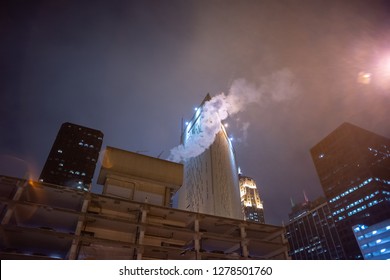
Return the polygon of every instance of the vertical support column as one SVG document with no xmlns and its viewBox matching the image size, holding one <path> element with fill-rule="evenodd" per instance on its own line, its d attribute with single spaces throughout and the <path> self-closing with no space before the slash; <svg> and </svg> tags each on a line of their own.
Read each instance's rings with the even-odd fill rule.
<svg viewBox="0 0 390 280">
<path fill-rule="evenodd" d="M 164 205 L 163 206 L 167 207 L 171 207 L 171 197 L 172 189 L 166 186 L 165 189 Z"/>
<path fill-rule="evenodd" d="M 246 237 L 247 235 L 245 230 L 245 226 L 244 224 L 240 224 L 240 231 L 241 241 L 240 243 L 241 247 L 242 255 L 244 258 L 248 258 L 249 254 L 247 245 L 247 241 Z"/>
<path fill-rule="evenodd" d="M 141 208 L 141 217 L 139 223 L 141 224 L 138 229 L 139 231 L 139 235 L 137 241 L 137 245 L 139 245 L 139 249 L 137 249 L 137 260 L 142 260 L 143 251 L 144 249 L 142 245 L 143 245 L 144 238 L 145 234 L 145 226 L 144 226 L 146 222 L 148 209 L 146 205 L 143 205 Z"/>
<path fill-rule="evenodd" d="M 200 244 L 201 234 L 199 230 L 199 219 L 197 215 L 194 222 L 194 232 L 195 230 L 194 237 L 194 246 L 196 258 L 197 260 L 201 259 L 200 254 Z"/>
<path fill-rule="evenodd" d="M 15 202 L 19 200 L 23 192 L 24 191 L 28 181 L 26 179 L 21 185 L 21 181 L 18 181 L 16 185 L 17 187 L 17 189 L 13 197 L 12 198 L 13 201 L 11 205 L 8 205 L 7 210 L 1 222 L 1 225 L 9 224 L 8 223 L 14 212 L 15 206 Z"/>
<path fill-rule="evenodd" d="M 75 237 L 72 241 L 72 243 L 71 247 L 69 251 L 69 258 L 70 260 L 74 260 L 78 258 L 78 252 L 80 245 L 80 237 L 81 231 L 84 226 L 85 222 L 85 217 L 90 203 L 91 197 L 90 193 L 87 193 L 84 199 L 83 204 L 81 209 L 81 213 L 79 217 L 75 232 Z"/>
</svg>

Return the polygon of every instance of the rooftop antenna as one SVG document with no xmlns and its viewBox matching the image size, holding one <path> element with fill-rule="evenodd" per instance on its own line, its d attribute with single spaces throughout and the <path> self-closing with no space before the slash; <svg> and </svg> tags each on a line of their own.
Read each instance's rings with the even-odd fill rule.
<svg viewBox="0 0 390 280">
<path fill-rule="evenodd" d="M 305 203 L 308 203 L 309 201 L 309 200 L 304 190 L 303 189 L 304 200 L 305 198 Z"/>
<path fill-rule="evenodd" d="M 164 151 L 165 150 L 161 151 L 158 155 L 157 158 L 160 158 Z"/>
<path fill-rule="evenodd" d="M 290 201 L 292 209 L 294 206 L 295 208 L 295 204 L 292 198 L 293 197 L 290 197 Z"/>
</svg>

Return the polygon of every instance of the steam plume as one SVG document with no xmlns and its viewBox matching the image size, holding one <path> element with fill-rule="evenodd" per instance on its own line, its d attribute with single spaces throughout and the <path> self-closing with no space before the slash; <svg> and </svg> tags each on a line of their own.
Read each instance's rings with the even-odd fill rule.
<svg viewBox="0 0 390 280">
<path fill-rule="evenodd" d="M 279 102 L 291 99 L 297 94 L 297 88 L 293 81 L 293 76 L 290 70 L 283 69 L 268 76 L 261 78 L 258 87 L 256 84 L 248 82 L 246 79 L 238 79 L 233 82 L 228 94 L 221 93 L 215 96 L 210 100 L 205 102 L 201 110 L 199 124 L 199 129 L 198 133 L 193 134 L 187 139 L 186 143 L 171 149 L 169 158 L 168 159 L 175 162 L 180 162 L 199 155 L 205 151 L 214 141 L 216 135 L 221 129 L 221 122 L 229 116 L 233 116 L 243 110 L 248 104 L 253 103 L 263 105 L 269 102 Z M 249 127 L 249 123 L 245 126 Z"/>
</svg>

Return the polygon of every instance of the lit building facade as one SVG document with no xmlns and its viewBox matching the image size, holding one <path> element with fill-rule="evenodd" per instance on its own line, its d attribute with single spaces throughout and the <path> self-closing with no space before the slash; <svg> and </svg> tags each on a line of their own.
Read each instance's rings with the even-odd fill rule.
<svg viewBox="0 0 390 280">
<path fill-rule="evenodd" d="M 260 223 L 265 223 L 264 214 L 263 203 L 260 198 L 260 197 L 255 180 L 252 178 L 239 174 L 239 181 L 241 198 L 241 202 L 245 220 Z"/>
<path fill-rule="evenodd" d="M 390 139 L 376 134 L 351 124 L 345 122 L 311 149 L 311 153 L 314 164 L 338 230 L 347 259 L 361 259 L 362 255 L 356 241 L 352 227 L 359 224 L 370 226 L 390 218 Z"/>
<path fill-rule="evenodd" d="M 343 250 L 337 230 L 327 202 L 324 198 L 319 198 L 312 202 L 306 200 L 305 202 L 294 206 L 291 213 L 289 215 L 290 219 L 289 223 L 285 226 L 286 230 L 286 237 L 289 243 L 289 255 L 292 259 L 299 260 L 321 260 L 344 259 L 344 255 Z"/>
<path fill-rule="evenodd" d="M 238 171 L 235 158 L 235 153 L 231 141 L 228 136 L 224 126 L 220 123 L 220 130 L 217 134 L 213 143 L 204 152 L 197 156 L 188 159 L 183 162 L 184 166 L 184 182 L 177 195 L 177 207 L 184 210 L 237 219 L 243 219 L 239 186 Z M 181 138 L 184 148 L 191 138 L 199 133 L 203 105 L 211 98 L 207 95 L 201 106 L 197 110 L 191 121 L 187 123 Z"/>
<path fill-rule="evenodd" d="M 97 130 L 74 124 L 66 122 L 62 125 L 53 144 L 40 176 L 39 180 L 43 182 L 85 190 L 89 190 L 98 160 L 103 140 L 103 133 Z"/>
<path fill-rule="evenodd" d="M 365 260 L 390 260 L 390 219 L 381 222 L 370 226 L 360 225 L 353 226 L 353 230 L 363 256 Z"/>
</svg>

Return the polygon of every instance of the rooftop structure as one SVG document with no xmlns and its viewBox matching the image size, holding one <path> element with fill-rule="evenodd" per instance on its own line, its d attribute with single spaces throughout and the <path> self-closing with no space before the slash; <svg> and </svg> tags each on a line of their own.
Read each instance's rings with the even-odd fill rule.
<svg viewBox="0 0 390 280">
<path fill-rule="evenodd" d="M 145 202 L 134 201 L 111 195 L 100 195 L 66 187 L 4 176 L 0 176 L 0 229 L 2 233 L 0 237 L 0 259 L 95 259 L 99 260 L 116 259 L 195 259 L 209 260 L 216 259 L 288 259 L 286 241 L 283 235 L 283 228 L 275 226 L 175 209 Z"/>
<path fill-rule="evenodd" d="M 104 155 L 102 164 L 97 183 L 103 185 L 103 194 L 122 198 L 140 202 L 147 202 L 151 204 L 166 206 L 170 206 L 172 195 L 181 187 L 183 180 L 183 165 L 176 163 L 123 150 L 108 146 L 107 145 Z"/>
</svg>

